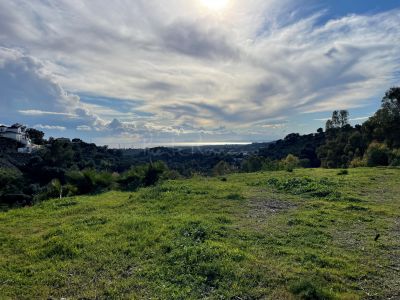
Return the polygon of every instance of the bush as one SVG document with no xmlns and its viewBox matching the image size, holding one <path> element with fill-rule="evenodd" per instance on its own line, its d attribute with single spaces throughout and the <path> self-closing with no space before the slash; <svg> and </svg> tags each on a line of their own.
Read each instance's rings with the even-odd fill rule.
<svg viewBox="0 0 400 300">
<path fill-rule="evenodd" d="M 128 191 L 134 191 L 143 186 L 151 186 L 155 184 L 162 179 L 175 179 L 179 178 L 180 174 L 176 172 L 170 171 L 166 165 L 162 162 L 159 161 L 154 163 L 132 167 L 130 170 L 124 173 L 117 179 L 120 189 Z"/>
<path fill-rule="evenodd" d="M 285 170 L 292 172 L 294 169 L 299 167 L 300 166 L 300 162 L 299 158 L 291 154 L 290 154 L 283 160 L 282 161 L 283 165 Z"/>
<path fill-rule="evenodd" d="M 393 166 L 400 166 L 400 149 L 396 149 L 392 151 L 390 155 L 390 165 Z"/>
<path fill-rule="evenodd" d="M 241 168 L 243 172 L 249 172 L 247 173 L 254 172 L 262 171 L 264 163 L 265 162 L 263 158 L 258 156 L 252 156 L 242 162 Z"/>
<path fill-rule="evenodd" d="M 150 186 L 154 185 L 161 179 L 167 179 L 166 176 L 168 169 L 164 162 L 160 161 L 157 162 L 153 163 L 152 163 L 148 165 L 143 182 L 145 187 L 146 186 Z"/>
<path fill-rule="evenodd" d="M 91 169 L 87 169 L 82 171 L 71 171 L 66 174 L 68 185 L 76 187 L 76 194 L 87 194 L 106 191 L 112 189 L 115 185 L 116 178 L 112 173 L 106 172 L 101 172 Z M 71 191 L 73 190 L 71 187 Z"/>
<path fill-rule="evenodd" d="M 378 142 L 374 142 L 369 145 L 369 146 L 366 153 L 366 157 L 367 165 L 371 167 L 378 166 L 388 166 L 389 162 L 389 150 L 385 144 L 377 143 Z"/>
<path fill-rule="evenodd" d="M 23 177 L 21 173 L 15 170 L 11 169 L 0 168 L 0 203 L 6 204 L 11 206 L 16 205 L 23 205 L 30 204 L 31 200 L 31 197 L 22 192 L 25 182 Z"/>
<path fill-rule="evenodd" d="M 366 160 L 359 157 L 354 158 L 350 163 L 350 167 L 352 168 L 365 167 L 367 166 L 367 164 Z"/>
<path fill-rule="evenodd" d="M 145 165 L 141 165 L 139 166 L 131 167 L 131 169 L 125 172 L 117 179 L 117 183 L 119 184 L 120 189 L 127 191 L 134 191 L 136 190 L 143 185 L 143 180 L 145 176 L 147 170 L 147 166 Z"/>
</svg>

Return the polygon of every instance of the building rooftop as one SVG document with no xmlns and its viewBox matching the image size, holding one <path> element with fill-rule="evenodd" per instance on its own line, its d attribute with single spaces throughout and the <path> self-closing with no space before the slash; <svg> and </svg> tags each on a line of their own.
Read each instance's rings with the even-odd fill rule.
<svg viewBox="0 0 400 300">
<path fill-rule="evenodd" d="M 18 128 L 25 127 L 21 124 L 18 123 L 14 124 L 9 128 Z"/>
</svg>

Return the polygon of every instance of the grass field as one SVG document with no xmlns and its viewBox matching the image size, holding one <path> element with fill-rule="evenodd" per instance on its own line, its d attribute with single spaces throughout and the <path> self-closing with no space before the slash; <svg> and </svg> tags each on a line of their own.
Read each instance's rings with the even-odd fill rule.
<svg viewBox="0 0 400 300">
<path fill-rule="evenodd" d="M 400 299 L 400 169 L 360 169 L 339 175 L 339 170 L 303 169 L 293 171 L 230 175 L 225 178 L 209 178 L 197 177 L 186 180 L 169 181 L 152 188 L 142 189 L 134 193 L 112 192 L 100 195 L 47 201 L 33 207 L 14 209 L 0 213 L 0 299 L 195 299 Z"/>
</svg>

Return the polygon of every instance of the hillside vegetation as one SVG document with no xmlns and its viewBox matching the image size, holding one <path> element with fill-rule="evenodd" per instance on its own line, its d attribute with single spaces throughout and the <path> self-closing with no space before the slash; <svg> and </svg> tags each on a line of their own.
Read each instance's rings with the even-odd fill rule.
<svg viewBox="0 0 400 300">
<path fill-rule="evenodd" d="M 34 206 L 14 209 L 0 213 L 0 299 L 7 299 L 151 299 L 386 299 L 400 297 L 400 169 L 378 168 L 359 168 L 346 171 L 319 169 L 297 169 L 292 172 L 272 172 L 245 174 L 233 174 L 226 177 L 195 177 L 190 179 L 165 181 L 154 187 L 142 188 L 135 192 L 110 192 L 94 196 L 84 196 L 45 201 Z"/>
</svg>

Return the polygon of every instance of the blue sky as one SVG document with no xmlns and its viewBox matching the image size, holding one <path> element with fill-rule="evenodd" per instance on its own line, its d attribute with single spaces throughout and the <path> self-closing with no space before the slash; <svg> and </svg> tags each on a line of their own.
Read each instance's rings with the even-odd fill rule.
<svg viewBox="0 0 400 300">
<path fill-rule="evenodd" d="M 185 142 L 239 142 L 268 141 L 280 138 L 291 132 L 310 133 L 323 125 L 334 109 L 349 109 L 353 124 L 360 123 L 375 112 L 386 89 L 400 83 L 400 1 L 388 0 L 383 1 L 251 0 L 165 0 L 106 1 L 86 2 L 61 0 L 56 2 L 19 0 L 12 1 L 0 0 L 0 123 L 9 124 L 19 122 L 45 131 L 46 136 L 78 137 L 88 141 L 112 146 L 138 147 Z"/>
</svg>

